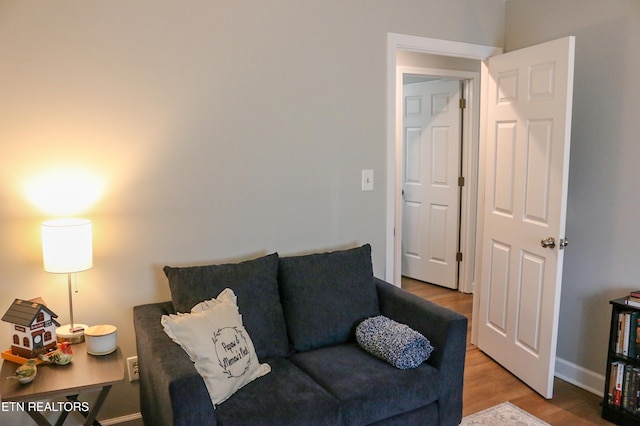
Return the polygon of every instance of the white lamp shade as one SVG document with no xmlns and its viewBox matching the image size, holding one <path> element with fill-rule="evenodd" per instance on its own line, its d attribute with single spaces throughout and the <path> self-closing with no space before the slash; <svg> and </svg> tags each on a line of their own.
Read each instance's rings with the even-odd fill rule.
<svg viewBox="0 0 640 426">
<path fill-rule="evenodd" d="M 45 271 L 53 273 L 72 273 L 86 270 L 92 268 L 92 225 L 90 220 L 84 219 L 55 219 L 43 222 L 41 227 L 42 233 L 42 241 L 44 268 Z"/>
</svg>

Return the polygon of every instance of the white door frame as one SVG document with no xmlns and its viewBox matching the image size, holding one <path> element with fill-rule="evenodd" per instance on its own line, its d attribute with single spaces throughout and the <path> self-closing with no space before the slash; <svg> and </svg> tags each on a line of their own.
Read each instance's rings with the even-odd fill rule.
<svg viewBox="0 0 640 426">
<path fill-rule="evenodd" d="M 387 44 L 387 188 L 385 279 L 399 287 L 401 283 L 401 267 L 402 205 L 401 199 L 402 147 L 402 73 L 397 70 L 397 52 L 403 50 L 436 55 L 473 59 L 483 61 L 491 56 L 502 53 L 502 48 L 392 33 L 388 33 Z M 473 292 L 474 283 L 476 216 L 475 205 L 477 198 L 478 187 L 479 127 L 479 97 L 480 90 L 479 79 L 476 75 L 471 81 L 474 86 L 473 94 L 476 111 L 471 117 L 472 131 L 469 156 L 464 171 L 469 172 L 467 190 L 462 202 L 468 207 L 461 223 L 461 232 L 474 238 L 465 238 L 462 246 L 463 250 L 468 250 L 468 255 L 463 257 L 460 272 L 460 291 Z"/>
</svg>

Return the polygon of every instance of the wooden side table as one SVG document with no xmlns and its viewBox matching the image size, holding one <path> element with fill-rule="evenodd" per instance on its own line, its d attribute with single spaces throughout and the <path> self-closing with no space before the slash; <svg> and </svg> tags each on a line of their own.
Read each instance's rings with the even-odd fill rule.
<svg viewBox="0 0 640 426">
<path fill-rule="evenodd" d="M 31 383 L 22 385 L 15 380 L 7 380 L 7 377 L 14 375 L 16 369 L 19 365 L 4 359 L 0 373 L 0 399 L 4 402 L 14 402 L 17 410 L 24 410 L 31 416 L 38 425 L 51 425 L 40 411 L 55 411 L 61 413 L 55 425 L 62 425 L 69 413 L 77 412 L 85 417 L 84 425 L 100 424 L 95 420 L 113 384 L 124 382 L 124 364 L 120 348 L 108 355 L 98 356 L 87 354 L 85 343 L 72 345 L 73 359 L 71 363 L 65 366 L 60 366 L 53 364 L 43 364 L 38 366 L 37 376 Z M 80 393 L 101 391 L 93 404 L 82 403 L 77 400 Z M 43 399 L 55 398 L 65 396 L 67 401 L 63 403 L 50 403 L 42 402 Z"/>
</svg>

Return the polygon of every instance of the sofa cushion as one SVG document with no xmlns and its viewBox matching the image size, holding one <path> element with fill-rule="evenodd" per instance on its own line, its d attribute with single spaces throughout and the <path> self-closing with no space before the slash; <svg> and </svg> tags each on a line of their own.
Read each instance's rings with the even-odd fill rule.
<svg viewBox="0 0 640 426">
<path fill-rule="evenodd" d="M 344 342 L 354 338 L 355 328 L 359 322 L 368 317 L 379 314 L 378 298 L 373 278 L 371 259 L 371 248 L 368 244 L 358 248 L 333 252 L 280 258 L 278 277 L 289 337 L 295 350 L 302 351 Z"/>
<path fill-rule="evenodd" d="M 225 289 L 218 297 L 201 303 L 195 306 L 190 314 L 182 313 L 162 316 L 161 322 L 167 335 L 184 349 L 194 363 L 195 368 L 202 377 L 214 406 L 222 402 L 246 384 L 270 372 L 269 364 L 259 364 L 251 339 L 242 324 L 242 320 L 236 304 L 236 297 L 230 289 Z"/>
<path fill-rule="evenodd" d="M 291 358 L 292 362 L 309 375 L 319 384 L 340 401 L 342 410 L 342 424 L 357 425 L 365 425 L 428 405 L 437 400 L 442 386 L 439 371 L 425 363 L 414 369 L 400 370 L 366 352 L 354 342 L 295 354 Z"/>
<path fill-rule="evenodd" d="M 201 302 L 215 297 L 225 288 L 231 288 L 237 296 L 238 306 L 243 317 L 243 324 L 252 338 L 257 355 L 261 359 L 271 357 L 286 356 L 289 352 L 289 347 L 277 283 L 278 255 L 274 254 L 239 263 L 188 267 L 173 267 L 165 266 L 164 271 L 168 279 L 173 303 L 177 312 L 189 312 L 193 306 Z"/>
<path fill-rule="evenodd" d="M 242 391 L 235 394 L 216 408 L 216 415 L 218 424 L 239 426 L 268 425 L 278 426 L 285 425 L 306 425 L 315 426 L 339 424 L 339 405 L 337 400 L 289 361 L 284 358 L 267 360 L 273 369 L 271 373 L 245 386 Z"/>
</svg>

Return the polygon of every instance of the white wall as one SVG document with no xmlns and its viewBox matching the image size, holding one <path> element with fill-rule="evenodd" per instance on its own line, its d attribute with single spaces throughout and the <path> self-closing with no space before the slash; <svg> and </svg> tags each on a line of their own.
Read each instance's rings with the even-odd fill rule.
<svg viewBox="0 0 640 426">
<path fill-rule="evenodd" d="M 85 169 L 99 182 L 97 202 L 65 213 L 89 217 L 94 223 L 94 268 L 78 275 L 80 292 L 74 295 L 75 319 L 91 324 L 108 323 L 118 326 L 118 341 L 125 357 L 135 354 L 132 306 L 170 298 L 161 267 L 166 264 L 189 264 L 238 260 L 274 251 L 290 254 L 372 243 L 375 275 L 384 276 L 386 128 L 386 32 L 404 33 L 501 47 L 504 30 L 504 0 L 315 1 L 311 0 L 235 1 L 112 0 L 107 2 L 0 0 L 0 272 L 0 310 L 15 298 L 43 297 L 64 323 L 69 320 L 65 277 L 43 272 L 39 236 L 39 222 L 61 213 L 37 207 L 28 199 L 26 187 L 41 173 L 64 166 Z M 112 418 L 138 412 L 137 383 L 115 386 L 100 417 Z M 360 192 L 361 169 L 375 170 L 375 191 Z M 9 345 L 8 325 L 1 323 L 0 336 Z M 12 415 L 11 423 L 28 422 L 25 415 Z"/>
<path fill-rule="evenodd" d="M 523 0 L 508 0 L 506 8 L 505 50 L 511 50 L 568 35 L 576 35 L 576 53 L 567 232 L 570 243 L 565 254 L 557 356 L 579 371 L 584 368 L 587 375 L 604 375 L 611 310 L 608 300 L 626 295 L 631 290 L 640 288 L 640 237 L 638 219 L 640 215 L 640 201 L 638 185 L 640 181 L 640 121 L 638 117 L 638 73 L 640 62 L 637 43 L 640 38 L 640 3 L 636 0 L 615 0 L 604 2 L 596 0 L 539 0 L 534 2 Z"/>
</svg>

